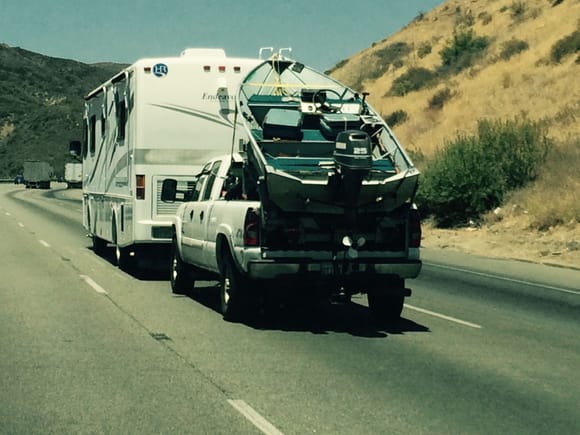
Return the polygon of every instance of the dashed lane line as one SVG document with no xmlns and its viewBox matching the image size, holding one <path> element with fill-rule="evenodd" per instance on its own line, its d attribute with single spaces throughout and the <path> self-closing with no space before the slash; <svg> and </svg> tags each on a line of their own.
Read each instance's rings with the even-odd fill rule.
<svg viewBox="0 0 580 435">
<path fill-rule="evenodd" d="M 93 288 L 97 293 L 106 295 L 109 293 L 104 289 L 92 279 L 88 276 L 84 275 L 80 275 L 80 276 L 89 286 Z"/>
<path fill-rule="evenodd" d="M 41 239 L 39 239 L 38 242 L 42 245 L 47 248 L 50 248 L 50 244 L 47 242 Z"/>
<path fill-rule="evenodd" d="M 283 433 L 279 430 L 256 411 L 245 402 L 242 400 L 237 400 L 229 399 L 228 401 L 232 407 L 233 407 L 239 412 L 247 419 L 266 435 L 283 435 Z"/>
</svg>

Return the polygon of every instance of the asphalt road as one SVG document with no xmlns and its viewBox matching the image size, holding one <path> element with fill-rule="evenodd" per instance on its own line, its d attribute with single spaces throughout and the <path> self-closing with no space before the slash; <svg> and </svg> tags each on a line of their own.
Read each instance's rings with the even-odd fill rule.
<svg viewBox="0 0 580 435">
<path fill-rule="evenodd" d="M 364 297 L 355 297 L 352 304 L 287 309 L 248 324 L 224 322 L 219 312 L 216 285 L 202 282 L 201 296 L 173 296 L 165 273 L 154 271 L 137 277 L 123 272 L 111 265 L 112 253 L 96 257 L 82 227 L 77 193 L 54 183 L 51 191 L 29 190 L 13 185 L 0 185 L 0 434 L 69 433 L 134 433 L 437 434 L 464 433 L 475 434 L 580 434 L 580 271 L 515 262 L 493 260 L 424 249 L 424 269 L 420 277 L 407 283 L 413 290 L 398 326 L 378 330 L 372 321 Z"/>
</svg>

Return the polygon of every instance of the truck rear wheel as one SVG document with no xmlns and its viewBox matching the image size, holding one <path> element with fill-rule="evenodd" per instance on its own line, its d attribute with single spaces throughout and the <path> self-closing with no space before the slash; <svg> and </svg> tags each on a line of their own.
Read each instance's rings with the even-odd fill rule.
<svg viewBox="0 0 580 435">
<path fill-rule="evenodd" d="M 238 270 L 229 252 L 225 257 L 223 274 L 220 289 L 221 309 L 224 319 L 234 321 L 241 320 L 245 313 L 245 298 L 247 291 L 247 283 L 245 279 Z"/>
<path fill-rule="evenodd" d="M 189 265 L 185 264 L 181 258 L 175 237 L 174 236 L 171 246 L 170 280 L 173 294 L 185 294 L 193 289 L 195 285 L 195 281 Z"/>
<path fill-rule="evenodd" d="M 397 279 L 387 285 L 391 288 L 374 288 L 368 291 L 367 297 L 369 308 L 375 320 L 380 324 L 397 322 L 400 318 L 404 305 L 404 290 L 405 288 L 403 279 Z"/>
</svg>

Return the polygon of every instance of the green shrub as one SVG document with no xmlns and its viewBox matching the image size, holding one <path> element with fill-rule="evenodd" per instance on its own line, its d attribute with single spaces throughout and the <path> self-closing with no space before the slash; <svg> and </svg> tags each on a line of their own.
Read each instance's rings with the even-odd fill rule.
<svg viewBox="0 0 580 435">
<path fill-rule="evenodd" d="M 510 5 L 511 15 L 513 19 L 518 20 L 520 21 L 524 19 L 526 11 L 527 11 L 527 6 L 525 2 L 523 1 L 515 1 Z"/>
<path fill-rule="evenodd" d="M 483 214 L 501 204 L 507 192 L 521 187 L 538 176 L 540 167 L 546 156 L 551 143 L 546 136 L 544 126 L 522 118 L 511 121 L 479 121 L 477 135 L 460 135 L 453 141 L 446 144 L 427 165 L 423 172 L 417 196 L 417 202 L 423 211 L 432 216 L 439 226 L 448 227 L 465 223 L 471 219 L 477 219 Z"/>
<path fill-rule="evenodd" d="M 401 124 L 408 120 L 408 115 L 406 111 L 402 110 L 396 110 L 383 118 L 386 123 L 391 127 L 393 127 L 396 125 Z"/>
<path fill-rule="evenodd" d="M 442 64 L 439 71 L 443 74 L 451 73 L 454 74 L 458 73 L 464 69 L 472 66 L 476 59 L 481 56 L 489 44 L 489 39 L 484 36 L 478 37 L 471 29 L 466 31 L 454 32 L 453 39 L 449 41 L 448 45 L 443 48 L 440 53 Z"/>
<path fill-rule="evenodd" d="M 555 43 L 551 50 L 551 60 L 555 63 L 560 63 L 563 58 L 570 54 L 574 53 L 578 53 L 580 50 L 580 30 L 576 30 L 576 31 L 569 35 L 561 39 Z"/>
<path fill-rule="evenodd" d="M 492 20 L 493 16 L 489 13 L 484 11 L 485 12 L 481 12 L 478 16 L 479 19 L 481 19 L 483 25 L 485 25 L 489 24 Z"/>
<path fill-rule="evenodd" d="M 433 71 L 422 67 L 413 67 L 393 81 L 392 87 L 388 94 L 396 96 L 404 96 L 410 92 L 431 86 L 436 82 L 437 76 Z"/>
<path fill-rule="evenodd" d="M 509 60 L 513 56 L 528 49 L 529 47 L 528 42 L 521 40 L 513 39 L 502 44 L 502 50 L 499 57 L 503 60 Z"/>
<path fill-rule="evenodd" d="M 402 66 L 403 61 L 402 58 L 408 54 L 411 50 L 408 44 L 404 42 L 395 42 L 375 51 L 365 66 L 364 72 L 360 80 L 361 84 L 365 80 L 374 80 L 382 76 L 386 72 L 388 71 L 391 65 L 398 67 Z"/>
<path fill-rule="evenodd" d="M 417 50 L 417 54 L 419 58 L 423 58 L 432 52 L 432 46 L 430 42 L 426 41 L 420 44 Z"/>
<path fill-rule="evenodd" d="M 430 98 L 428 107 L 431 109 L 439 109 L 443 108 L 444 104 L 452 97 L 452 93 L 450 89 L 446 87 L 446 88 L 442 89 L 437 92 Z"/>
</svg>

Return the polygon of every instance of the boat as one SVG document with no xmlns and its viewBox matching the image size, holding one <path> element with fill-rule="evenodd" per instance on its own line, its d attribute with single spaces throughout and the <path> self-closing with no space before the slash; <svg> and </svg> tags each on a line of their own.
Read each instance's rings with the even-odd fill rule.
<svg viewBox="0 0 580 435">
<path fill-rule="evenodd" d="M 367 101 L 368 94 L 356 92 L 328 75 L 281 55 L 273 55 L 250 72 L 241 83 L 236 100 L 235 127 L 232 148 L 237 142 L 248 157 L 245 172 L 248 195 L 258 198 L 270 209 L 289 213 L 342 215 L 356 213 L 386 213 L 411 204 L 418 186 L 419 173 L 390 128 L 380 115 Z"/>
</svg>

